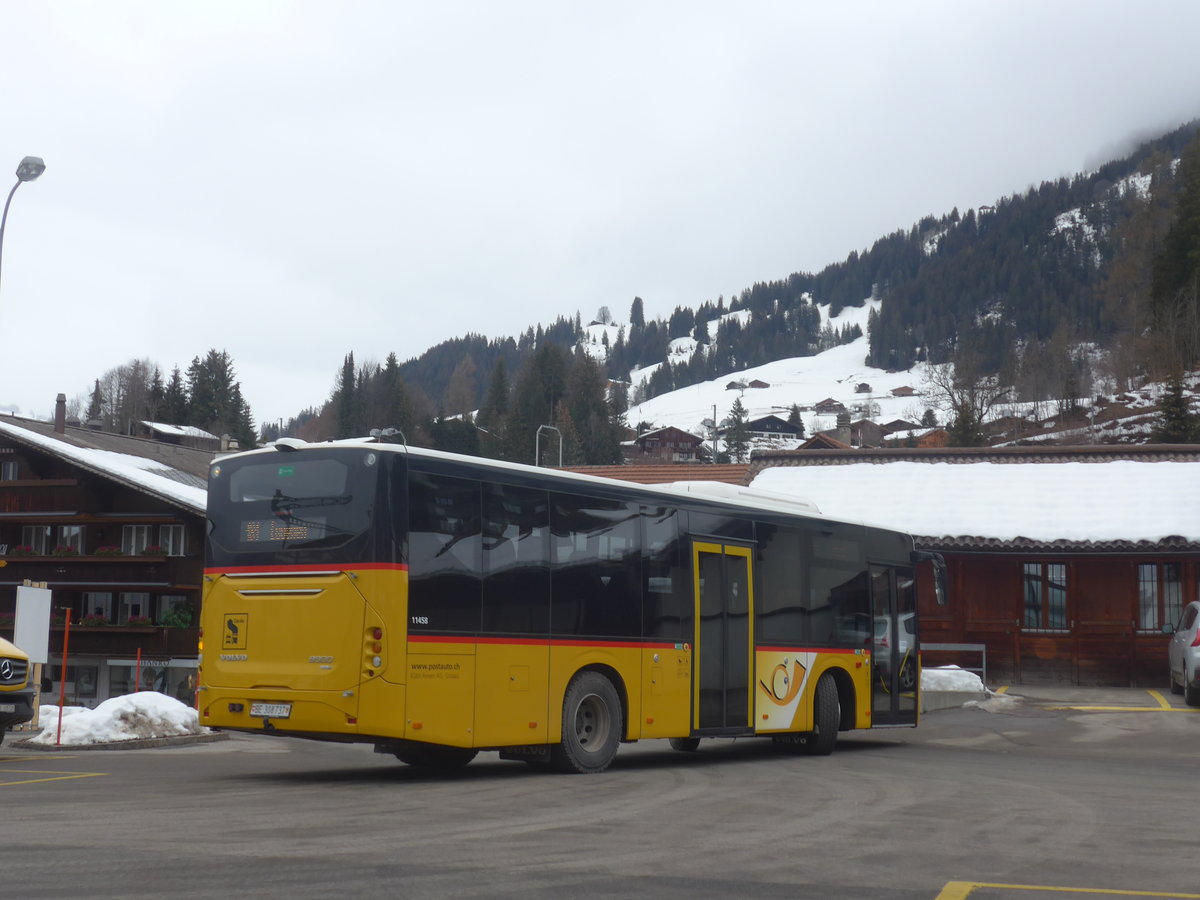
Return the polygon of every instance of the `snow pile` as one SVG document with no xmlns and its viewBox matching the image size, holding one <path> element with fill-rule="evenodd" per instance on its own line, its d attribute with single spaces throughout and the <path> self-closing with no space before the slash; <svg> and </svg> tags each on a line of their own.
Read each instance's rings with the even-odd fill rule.
<svg viewBox="0 0 1200 900">
<path fill-rule="evenodd" d="M 61 745 L 84 745 L 159 738 L 207 733 L 209 729 L 199 726 L 197 710 L 169 696 L 153 691 L 142 692 L 115 697 L 102 702 L 94 709 L 70 706 L 62 709 Z M 54 745 L 59 741 L 59 706 L 42 705 L 39 713 L 42 732 L 30 739 L 31 744 Z"/>
<path fill-rule="evenodd" d="M 980 678 L 976 673 L 953 666 L 921 669 L 920 683 L 922 691 L 952 691 L 978 693 L 988 693 Z"/>
</svg>

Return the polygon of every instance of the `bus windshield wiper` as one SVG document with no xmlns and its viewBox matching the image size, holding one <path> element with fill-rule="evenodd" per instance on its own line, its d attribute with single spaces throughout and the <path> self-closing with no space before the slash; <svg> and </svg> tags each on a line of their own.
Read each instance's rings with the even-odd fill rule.
<svg viewBox="0 0 1200 900">
<path fill-rule="evenodd" d="M 271 511 L 278 514 L 288 514 L 294 509 L 349 504 L 354 499 L 350 494 L 309 497 L 294 497 L 283 495 L 281 491 L 277 489 L 271 500 Z"/>
</svg>

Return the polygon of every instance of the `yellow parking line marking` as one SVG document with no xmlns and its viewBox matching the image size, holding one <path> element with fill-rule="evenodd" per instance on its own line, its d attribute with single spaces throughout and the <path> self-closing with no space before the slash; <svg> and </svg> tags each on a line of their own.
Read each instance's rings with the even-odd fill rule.
<svg viewBox="0 0 1200 900">
<path fill-rule="evenodd" d="M 1009 687 L 1007 684 L 998 688 L 995 693 L 999 694 L 1003 694 L 1007 692 Z"/>
<path fill-rule="evenodd" d="M 5 775 L 16 774 L 50 776 L 38 778 L 28 778 L 0 781 L 0 787 L 48 782 L 53 781 L 70 780 L 94 777 L 102 777 L 107 773 L 87 773 L 57 774 L 49 771 L 33 770 L 9 769 L 5 771 Z"/>
<path fill-rule="evenodd" d="M 1177 900 L 1200 900 L 1200 894 L 1153 891 L 1089 888 L 974 882 L 948 882 L 937 896 L 936 900 L 965 900 L 978 888 L 998 889 L 1012 891 L 1035 891 L 1049 893 L 1068 893 L 1131 897 L 1170 898 Z"/>
<path fill-rule="evenodd" d="M 1138 712 L 1146 712 L 1195 713 L 1200 712 L 1200 708 L 1189 708 L 1165 706 L 1148 707 L 1116 706 L 1063 705 L 1059 706 L 1043 706 L 1042 709 L 1055 710 L 1100 711 Z"/>
<path fill-rule="evenodd" d="M 1172 707 L 1161 694 L 1161 693 L 1155 690 L 1147 690 L 1147 693 L 1164 709 L 1169 709 Z"/>
</svg>

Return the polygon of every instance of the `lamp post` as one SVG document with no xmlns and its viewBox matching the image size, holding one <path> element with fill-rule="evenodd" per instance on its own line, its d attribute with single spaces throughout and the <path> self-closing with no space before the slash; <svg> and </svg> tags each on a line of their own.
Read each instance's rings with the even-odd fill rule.
<svg viewBox="0 0 1200 900">
<path fill-rule="evenodd" d="M 9 207 L 12 199 L 17 189 L 22 183 L 35 180 L 45 171 L 45 163 L 40 157 L 26 156 L 19 164 L 16 171 L 17 181 L 9 193 L 5 203 L 3 213 L 0 217 L 0 273 L 2 273 L 2 262 L 4 233 Z"/>
</svg>

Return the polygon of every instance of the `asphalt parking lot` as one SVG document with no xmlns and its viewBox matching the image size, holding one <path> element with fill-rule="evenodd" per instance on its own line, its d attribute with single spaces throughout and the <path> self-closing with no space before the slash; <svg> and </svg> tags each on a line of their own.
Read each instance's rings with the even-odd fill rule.
<svg viewBox="0 0 1200 900">
<path fill-rule="evenodd" d="M 1117 896 L 1200 897 L 1186 794 L 1196 769 L 1200 714 L 1166 692 L 1137 689 L 1035 688 L 1018 685 L 976 707 L 931 712 L 919 728 L 851 733 L 828 759 L 784 755 L 762 740 L 705 742 L 698 753 L 682 754 L 657 741 L 623 746 L 613 769 L 598 776 L 545 775 L 487 752 L 455 776 L 432 775 L 361 747 L 239 735 L 217 742 L 135 750 L 47 752 L 0 746 L 0 890 L 12 897 L 329 897 L 658 897 L 921 898 L 925 900 Z"/>
</svg>

